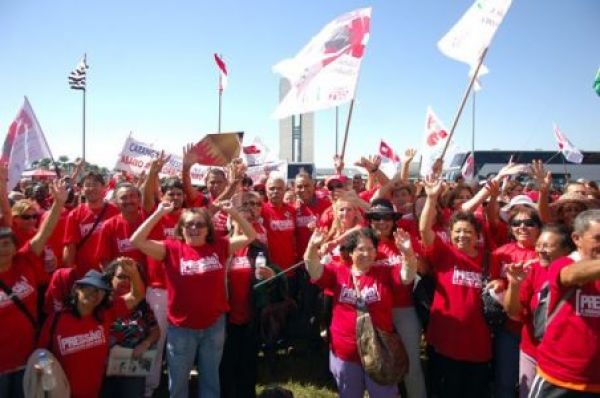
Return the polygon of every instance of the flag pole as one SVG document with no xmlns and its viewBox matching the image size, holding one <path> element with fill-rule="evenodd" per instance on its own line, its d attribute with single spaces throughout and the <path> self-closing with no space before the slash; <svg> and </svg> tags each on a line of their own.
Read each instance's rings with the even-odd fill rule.
<svg viewBox="0 0 600 398">
<path fill-rule="evenodd" d="M 473 159 L 474 173 L 474 178 L 475 176 L 475 130 L 476 118 L 475 120 L 476 112 L 476 91 L 473 91 L 472 94 L 472 142 L 471 146 Z"/>
<path fill-rule="evenodd" d="M 218 105 L 218 133 L 221 133 L 221 123 L 222 105 L 222 90 L 223 89 L 219 88 Z M 221 76 L 219 76 L 219 86 L 221 83 Z"/>
<path fill-rule="evenodd" d="M 487 53 L 488 49 L 487 47 L 482 53 L 474 73 L 470 80 L 466 90 L 464 94 L 459 108 L 455 117 L 443 150 L 441 154 L 439 159 L 443 159 L 446 153 L 454 133 L 463 110 L 470 93 L 473 87 L 476 78 L 477 78 L 479 70 Z"/>
<path fill-rule="evenodd" d="M 355 100 L 356 99 L 352 99 L 350 103 L 346 126 L 344 136 L 342 147 L 342 150 L 340 156 L 341 160 L 343 160 L 345 155 L 345 151 L 347 142 L 348 134 L 352 117 Z"/>
<path fill-rule="evenodd" d="M 338 141 L 339 121 L 339 106 L 336 106 L 335 111 L 335 153 L 337 156 L 338 152 Z"/>
<path fill-rule="evenodd" d="M 86 154 L 86 93 L 87 89 L 85 87 L 83 90 L 83 106 L 82 127 L 82 160 L 85 164 Z"/>
</svg>

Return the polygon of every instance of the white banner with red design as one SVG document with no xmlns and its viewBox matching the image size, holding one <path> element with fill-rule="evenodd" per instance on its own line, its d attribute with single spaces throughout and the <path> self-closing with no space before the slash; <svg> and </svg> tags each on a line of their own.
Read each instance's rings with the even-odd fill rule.
<svg viewBox="0 0 600 398">
<path fill-rule="evenodd" d="M 583 155 L 580 150 L 575 147 L 569 140 L 564 133 L 562 133 L 557 124 L 554 124 L 554 133 L 559 149 L 567 161 L 573 163 L 581 164 L 583 160 Z"/>
<path fill-rule="evenodd" d="M 363 8 L 346 13 L 327 24 L 294 58 L 281 61 L 273 67 L 273 71 L 280 74 L 290 82 L 290 89 L 275 111 L 273 116 L 280 119 L 291 115 L 307 113 L 336 106 L 348 102 L 354 98 L 357 80 L 362 60 L 369 37 L 371 8 Z"/>
<path fill-rule="evenodd" d="M 424 177 L 432 172 L 432 168 L 434 163 L 441 155 L 449 135 L 448 131 L 443 124 L 430 107 L 428 107 L 426 116 L 425 127 L 425 132 L 421 150 L 422 158 L 420 170 L 420 175 Z"/>
<path fill-rule="evenodd" d="M 155 149 L 152 144 L 148 144 L 134 139 L 130 134 L 126 140 L 115 166 L 115 170 L 124 171 L 139 176 L 142 172 L 147 173 L 153 160 L 157 158 L 160 154 L 160 149 Z M 169 160 L 158 175 L 162 178 L 169 177 L 180 177 L 182 170 L 182 156 L 166 152 L 165 155 L 170 156 Z M 192 168 L 190 173 L 193 184 L 204 185 L 204 179 L 210 167 L 195 164 Z"/>
<path fill-rule="evenodd" d="M 391 146 L 384 141 L 380 139 L 379 154 L 381 161 L 380 168 L 390 179 L 396 174 L 398 167 L 400 163 L 400 158 L 394 151 Z"/>
<path fill-rule="evenodd" d="M 42 130 L 26 96 L 24 102 L 15 119 L 11 124 L 3 145 L 2 155 L 0 160 L 8 165 L 8 174 L 7 189 L 12 190 L 19 181 L 25 168 L 29 166 L 35 161 L 52 157 Z"/>
</svg>

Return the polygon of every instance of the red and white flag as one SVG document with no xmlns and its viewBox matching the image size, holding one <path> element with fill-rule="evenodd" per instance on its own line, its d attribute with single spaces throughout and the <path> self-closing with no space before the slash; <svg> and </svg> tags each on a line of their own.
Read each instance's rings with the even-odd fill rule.
<svg viewBox="0 0 600 398">
<path fill-rule="evenodd" d="M 393 150 L 389 145 L 382 140 L 380 142 L 379 153 L 380 157 L 381 155 L 382 160 L 391 162 L 398 163 L 400 162 L 400 158 Z"/>
<path fill-rule="evenodd" d="M 559 149 L 562 153 L 566 160 L 572 163 L 580 164 L 583 160 L 583 154 L 575 147 L 572 144 L 564 134 L 559 129 L 558 125 L 554 124 L 554 134 L 558 144 Z"/>
<path fill-rule="evenodd" d="M 228 81 L 227 78 L 227 70 L 226 65 L 222 58 L 216 53 L 214 53 L 214 58 L 219 70 L 219 91 L 221 92 L 226 89 Z"/>
<path fill-rule="evenodd" d="M 273 116 L 280 119 L 293 115 L 311 112 L 336 106 L 348 102 L 354 98 L 358 75 L 370 34 L 371 8 L 364 8 L 349 12 L 337 18 L 325 26 L 294 58 L 281 61 L 273 67 L 273 71 L 280 74 L 290 82 L 290 89 L 275 111 Z"/>
<path fill-rule="evenodd" d="M 461 170 L 461 173 L 463 177 L 466 182 L 472 182 L 475 176 L 475 169 L 474 156 L 472 151 L 467 157 L 463 166 Z"/>
<path fill-rule="evenodd" d="M 35 161 L 45 158 L 53 158 L 44 135 L 31 106 L 26 96 L 24 102 L 15 119 L 11 124 L 4 142 L 2 153 L 0 161 L 8 164 L 8 178 L 7 187 L 9 191 L 15 187 L 22 175 L 23 171 Z"/>
<path fill-rule="evenodd" d="M 243 151 L 246 164 L 250 167 L 251 166 L 255 166 L 267 163 L 278 159 L 271 155 L 269 148 L 265 146 L 258 136 L 255 137 L 252 144 L 243 147 Z"/>
<path fill-rule="evenodd" d="M 434 163 L 441 155 L 449 135 L 448 131 L 443 124 L 430 107 L 428 107 L 426 116 L 424 140 L 423 139 L 421 154 L 422 152 L 422 158 L 420 172 L 421 177 L 431 174 Z"/>
</svg>

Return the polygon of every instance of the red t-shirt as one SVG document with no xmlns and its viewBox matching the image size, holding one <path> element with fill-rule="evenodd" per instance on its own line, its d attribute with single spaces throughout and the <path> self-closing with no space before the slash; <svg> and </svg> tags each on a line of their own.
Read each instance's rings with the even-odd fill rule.
<svg viewBox="0 0 600 398">
<path fill-rule="evenodd" d="M 115 259 L 122 256 L 130 257 L 138 263 L 143 273 L 146 274 L 146 255 L 132 245 L 129 239 L 146 218 L 144 212 L 140 211 L 135 221 L 131 222 L 127 221 L 121 213 L 114 216 L 104 222 L 100 231 L 100 236 L 97 243 L 95 258 L 100 264 L 106 264 Z M 156 239 L 158 236 L 150 236 L 149 239 Z"/>
<path fill-rule="evenodd" d="M 538 347 L 537 354 L 539 370 L 543 377 L 553 384 L 575 390 L 600 393 L 600 278 L 577 287 L 572 295 L 558 312 L 552 322 L 548 325 L 543 339 Z M 547 277 L 550 283 L 550 302 L 549 311 L 553 311 L 559 301 L 571 288 L 560 285 L 560 271 L 575 261 L 570 257 L 563 257 L 552 263 Z"/>
<path fill-rule="evenodd" d="M 284 270 L 295 264 L 297 258 L 296 254 L 295 239 L 296 219 L 295 221 L 296 210 L 292 207 L 286 204 L 276 207 L 269 202 L 263 204 L 261 215 L 263 219 L 263 224 L 267 232 L 268 243 L 271 261 Z"/>
<path fill-rule="evenodd" d="M 252 283 L 254 276 L 254 268 L 251 264 L 247 255 L 249 247 L 245 247 L 234 254 L 231 261 L 228 272 L 229 304 L 230 304 L 229 321 L 231 324 L 242 325 L 249 323 L 252 318 Z"/>
<path fill-rule="evenodd" d="M 530 266 L 529 270 L 519 289 L 519 300 L 522 306 L 521 319 L 522 323 L 520 349 L 532 358 L 537 358 L 537 345 L 540 343 L 534 338 L 533 319 L 533 315 L 539 303 L 539 293 L 542 287 L 548 280 L 548 271 L 551 265 L 547 266 L 543 266 L 536 262 Z"/>
<path fill-rule="evenodd" d="M 331 335 L 331 350 L 338 357 L 346 361 L 360 362 L 356 344 L 357 295 L 352 278 L 350 267 L 326 265 L 320 278 L 313 282 L 322 288 L 332 290 L 334 294 L 332 323 L 330 327 Z M 357 276 L 358 287 L 362 297 L 366 303 L 373 322 L 374 326 L 388 332 L 394 331 L 392 316 L 392 291 L 401 285 L 400 276 L 395 267 L 372 266 L 367 273 Z"/>
<path fill-rule="evenodd" d="M 171 239 L 176 239 L 175 234 L 176 226 L 180 218 L 182 210 L 178 210 L 165 214 L 151 232 L 152 239 L 158 240 Z M 166 289 L 166 281 L 163 261 L 156 260 L 149 256 L 147 258 L 147 286 L 153 288 Z"/>
<path fill-rule="evenodd" d="M 387 239 L 380 239 L 377 248 L 377 258 L 374 265 L 385 266 L 391 266 L 394 270 L 394 272 L 400 273 L 400 270 L 404 263 L 404 259 L 394 241 Z M 392 291 L 393 301 L 393 308 L 401 308 L 412 307 L 413 305 L 412 297 L 413 283 L 408 284 L 402 284 Z"/>
<path fill-rule="evenodd" d="M 298 257 L 297 261 L 300 261 L 307 247 L 309 241 L 312 234 L 313 230 L 308 227 L 309 225 L 318 226 L 317 224 L 323 212 L 332 205 L 329 200 L 314 197 L 316 198 L 307 204 L 298 202 L 296 208 L 296 245 Z"/>
<path fill-rule="evenodd" d="M 56 325 L 55 333 L 52 339 L 50 350 L 60 363 L 70 384 L 72 398 L 98 398 L 106 369 L 109 352 L 109 328 L 116 319 L 128 315 L 129 311 L 122 297 L 116 297 L 109 308 L 101 312 L 102 323 L 99 323 L 93 315 L 78 318 L 69 310 L 62 311 Z M 50 328 L 56 313 L 45 321 L 40 338 L 39 347 L 44 349 L 48 346 L 50 338 Z"/>
<path fill-rule="evenodd" d="M 77 245 L 87 234 L 94 225 L 97 217 L 101 211 L 102 207 L 92 211 L 87 204 L 81 204 L 71 211 L 67 217 L 64 240 L 65 245 L 73 244 Z M 82 268 L 84 272 L 90 269 L 98 269 L 98 262 L 95 257 L 101 228 L 104 221 L 118 214 L 119 210 L 114 204 L 106 203 L 107 207 L 100 221 L 91 236 L 84 242 L 83 246 L 77 249 L 75 264 L 77 268 Z"/>
<path fill-rule="evenodd" d="M 501 279 L 508 283 L 506 275 L 507 267 L 509 264 L 522 262 L 537 259 L 537 255 L 534 247 L 527 248 L 519 246 L 516 242 L 511 242 L 500 247 L 493 252 L 490 261 L 490 279 Z M 504 329 L 509 331 L 517 335 L 521 332 L 522 326 L 521 322 L 510 319 L 508 319 L 504 325 Z"/>
<path fill-rule="evenodd" d="M 47 314 L 60 311 L 64 308 L 65 303 L 71 292 L 72 287 L 75 281 L 83 277 L 84 275 L 79 268 L 59 268 L 53 273 L 49 284 L 45 294 L 44 305 L 43 311 Z"/>
<path fill-rule="evenodd" d="M 50 249 L 56 261 L 56 268 L 60 268 L 63 264 L 62 259 L 63 259 L 64 239 L 67 218 L 70 211 L 63 207 L 58 221 L 54 230 L 47 241 L 45 252 Z M 41 224 L 48 217 L 50 212 L 46 210 L 41 218 Z M 50 253 L 45 253 L 45 261 L 51 261 Z M 47 271 L 48 267 L 46 267 Z"/>
<path fill-rule="evenodd" d="M 179 240 L 163 240 L 166 251 L 166 256 L 164 261 L 167 286 L 167 320 L 173 325 L 193 329 L 203 329 L 212 325 L 221 315 L 229 310 L 225 287 L 226 279 L 225 265 L 229 252 L 229 242 L 227 238 L 217 238 L 212 244 L 207 243 L 198 247 L 193 247 Z"/>
<path fill-rule="evenodd" d="M 35 348 L 34 339 L 35 334 L 33 325 L 26 316 L 5 293 L 4 290 L 0 289 L 0 327 L 0 374 L 12 371 L 25 366 L 28 358 Z M 11 289 L 13 293 L 23 302 L 36 321 L 38 316 L 37 308 L 38 286 L 47 283 L 48 276 L 43 269 L 40 260 L 31 251 L 27 243 L 14 256 L 12 266 L 6 271 L 0 273 L 0 280 Z"/>
<path fill-rule="evenodd" d="M 483 316 L 481 295 L 482 291 L 482 265 L 483 259 L 481 249 L 475 258 L 468 256 L 451 245 L 443 242 L 437 235 L 432 246 L 425 247 L 425 255 L 431 266 L 436 284 L 434 297 L 430 313 L 430 319 L 427 331 L 427 340 L 435 349 L 438 353 L 456 360 L 476 362 L 488 362 L 491 358 L 491 339 L 490 332 Z"/>
</svg>

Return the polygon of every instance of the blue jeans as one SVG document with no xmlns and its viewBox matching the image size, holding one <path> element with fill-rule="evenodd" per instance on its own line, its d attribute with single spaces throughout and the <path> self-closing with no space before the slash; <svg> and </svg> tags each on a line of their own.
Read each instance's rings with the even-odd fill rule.
<svg viewBox="0 0 600 398">
<path fill-rule="evenodd" d="M 225 337 L 225 315 L 222 315 L 216 322 L 207 328 L 197 330 L 168 325 L 166 350 L 168 365 L 170 398 L 188 398 L 189 377 L 194 361 L 197 353 L 198 359 L 199 386 L 198 390 L 199 396 L 203 398 L 220 398 L 219 365 L 221 360 Z"/>
<path fill-rule="evenodd" d="M 24 395 L 23 386 L 23 382 L 24 370 L 20 370 L 14 372 L 2 374 L 0 376 L 0 397 L 13 398 L 22 398 Z"/>
<path fill-rule="evenodd" d="M 514 398 L 516 393 L 516 389 L 519 382 L 519 352 L 520 336 L 517 335 L 501 327 L 496 332 L 494 338 L 494 398 Z"/>
<path fill-rule="evenodd" d="M 365 389 L 371 398 L 399 398 L 398 385 L 381 385 L 372 380 L 366 373 L 360 363 L 342 360 L 330 351 L 330 370 L 336 381 L 340 398 L 363 398 Z"/>
</svg>

